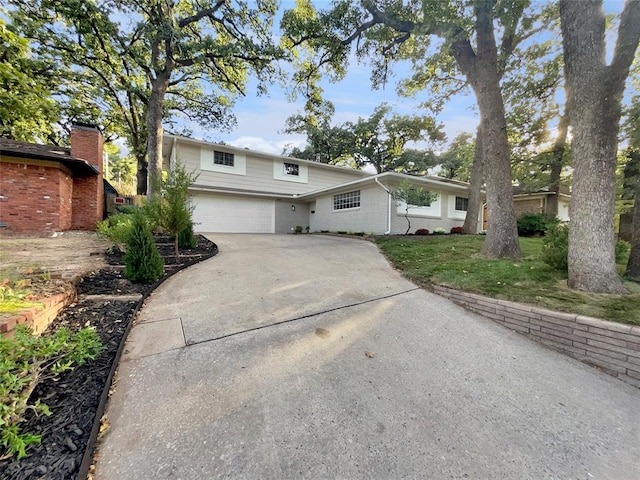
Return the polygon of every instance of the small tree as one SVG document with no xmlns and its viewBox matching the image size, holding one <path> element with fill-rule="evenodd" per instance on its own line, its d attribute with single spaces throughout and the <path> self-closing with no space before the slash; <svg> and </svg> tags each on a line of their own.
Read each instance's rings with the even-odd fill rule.
<svg viewBox="0 0 640 480">
<path fill-rule="evenodd" d="M 127 245 L 127 251 L 124 257 L 125 269 L 125 276 L 134 283 L 141 283 L 150 284 L 157 280 L 164 272 L 164 262 L 158 251 L 146 218 L 142 212 L 138 211 L 134 215 L 132 230 Z"/>
<path fill-rule="evenodd" d="M 193 206 L 189 206 L 187 201 L 188 189 L 191 184 L 199 177 L 193 173 L 188 173 L 182 164 L 178 163 L 169 171 L 165 180 L 163 180 L 159 197 L 152 200 L 149 206 L 152 216 L 156 223 L 168 234 L 173 238 L 174 244 L 176 264 L 179 260 L 180 234 L 186 230 L 193 230 L 192 219 Z M 191 244 L 194 242 L 190 241 L 185 243 Z"/>
<path fill-rule="evenodd" d="M 408 216 L 410 207 L 418 207 L 429 206 L 438 198 L 438 194 L 433 192 L 427 191 L 421 187 L 417 188 L 413 187 L 409 181 L 406 180 L 401 183 L 396 191 L 392 193 L 392 197 L 397 201 L 399 206 L 403 201 L 405 208 L 405 212 L 404 216 L 407 221 L 408 225 L 405 235 L 407 235 L 411 228 L 411 223 Z"/>
</svg>

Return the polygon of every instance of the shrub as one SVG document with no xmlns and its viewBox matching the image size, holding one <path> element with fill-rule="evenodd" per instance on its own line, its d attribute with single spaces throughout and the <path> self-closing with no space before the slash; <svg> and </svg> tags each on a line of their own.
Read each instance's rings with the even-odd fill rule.
<svg viewBox="0 0 640 480">
<path fill-rule="evenodd" d="M 434 228 L 433 234 L 438 235 L 444 235 L 446 234 L 446 230 L 443 228 L 439 227 L 435 229 Z"/>
<path fill-rule="evenodd" d="M 452 227 L 450 231 L 451 234 L 464 234 L 464 228 L 462 227 Z"/>
<path fill-rule="evenodd" d="M 192 249 L 197 246 L 197 242 L 194 235 L 193 230 L 193 223 L 191 222 L 185 229 L 181 230 L 178 236 L 178 242 L 179 248 L 186 249 Z"/>
<path fill-rule="evenodd" d="M 303 229 L 303 227 L 299 225 L 295 227 L 295 233 L 302 233 Z"/>
<path fill-rule="evenodd" d="M 615 259 L 616 263 L 626 263 L 627 260 L 630 253 L 631 247 L 630 243 L 626 241 L 622 240 L 618 240 L 615 246 Z"/>
<path fill-rule="evenodd" d="M 44 334 L 40 336 L 34 336 L 26 325 L 18 325 L 12 338 L 0 336 L 0 421 L 0 445 L 4 451 L 0 451 L 0 459 L 17 455 L 18 459 L 25 456 L 28 445 L 40 442 L 41 436 L 21 432 L 19 424 L 23 421 L 25 412 L 29 409 L 38 414 L 50 415 L 48 406 L 38 400 L 32 402 L 29 398 L 40 380 L 57 379 L 60 373 L 71 370 L 76 366 L 84 364 L 87 360 L 96 358 L 103 348 L 94 329 L 85 328 L 72 335 L 65 327 L 52 334 Z"/>
<path fill-rule="evenodd" d="M 193 173 L 188 173 L 182 164 L 178 163 L 168 172 L 167 178 L 162 181 L 161 187 L 157 190 L 161 193 L 155 197 L 148 203 L 147 208 L 148 215 L 152 218 L 155 224 L 174 239 L 174 250 L 177 264 L 179 260 L 179 237 L 181 232 L 192 224 L 192 215 L 194 206 L 188 204 L 188 188 L 199 177 Z"/>
<path fill-rule="evenodd" d="M 130 235 L 133 221 L 133 214 L 129 213 L 119 213 L 110 216 L 106 219 L 98 223 L 96 228 L 98 234 L 107 238 L 113 242 L 122 245 L 127 243 Z M 135 212 L 140 209 L 133 207 L 137 210 L 132 210 Z"/>
<path fill-rule="evenodd" d="M 127 246 L 127 252 L 123 258 L 125 265 L 125 276 L 134 283 L 142 283 L 149 284 L 155 282 L 164 272 L 164 262 L 158 251 L 149 227 L 143 214 L 139 212 L 133 216 L 133 224 L 131 233 Z"/>
<path fill-rule="evenodd" d="M 430 233 L 428 229 L 424 229 L 422 228 L 415 231 L 415 235 L 429 235 L 429 233 Z"/>
<path fill-rule="evenodd" d="M 544 262 L 556 269 L 566 271 L 568 270 L 567 256 L 568 254 L 568 227 L 566 223 L 551 223 L 548 228 L 545 236 L 543 240 L 542 253 L 542 258 Z"/>
<path fill-rule="evenodd" d="M 544 214 L 540 213 L 540 214 L 525 213 L 518 219 L 517 223 L 518 235 L 527 237 L 528 236 L 532 236 L 536 234 L 543 235 L 547 228 L 547 222 Z"/>
</svg>

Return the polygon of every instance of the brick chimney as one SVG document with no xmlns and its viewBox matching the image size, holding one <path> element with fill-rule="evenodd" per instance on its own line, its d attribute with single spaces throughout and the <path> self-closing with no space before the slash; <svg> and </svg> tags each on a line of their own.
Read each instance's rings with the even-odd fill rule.
<svg viewBox="0 0 640 480">
<path fill-rule="evenodd" d="M 102 221 L 104 208 L 103 159 L 103 138 L 96 126 L 87 124 L 74 123 L 71 132 L 71 156 L 87 161 L 99 171 L 98 175 L 74 178 L 72 202 L 72 229 L 83 230 L 94 230 L 98 221 Z"/>
</svg>

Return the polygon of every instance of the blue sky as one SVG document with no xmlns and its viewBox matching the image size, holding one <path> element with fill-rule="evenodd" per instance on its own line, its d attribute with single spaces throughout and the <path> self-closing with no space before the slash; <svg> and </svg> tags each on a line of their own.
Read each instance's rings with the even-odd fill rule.
<svg viewBox="0 0 640 480">
<path fill-rule="evenodd" d="M 285 145 L 290 144 L 297 146 L 304 145 L 305 136 L 281 133 L 289 116 L 302 111 L 304 100 L 300 98 L 294 103 L 288 102 L 285 89 L 275 84 L 267 96 L 257 97 L 254 90 L 249 89 L 246 96 L 238 100 L 233 110 L 238 122 L 236 127 L 230 133 L 205 131 L 194 125 L 190 125 L 193 137 L 213 141 L 223 141 L 232 145 L 264 152 L 279 154 Z M 415 98 L 403 98 L 396 95 L 395 84 L 397 80 L 405 77 L 409 71 L 408 65 L 395 65 L 394 76 L 384 90 L 371 90 L 370 69 L 367 65 L 352 62 L 345 79 L 337 83 L 323 82 L 324 94 L 325 99 L 332 101 L 335 107 L 334 122 L 339 123 L 371 115 L 375 107 L 383 102 L 389 103 L 396 112 L 403 114 L 424 114 L 425 110 L 418 108 L 418 104 L 425 99 L 420 94 Z M 438 122 L 442 123 L 449 141 L 462 132 L 474 132 L 478 123 L 477 108 L 472 94 L 455 96 L 437 117 Z M 604 2 L 606 13 L 619 13 L 623 9 L 624 0 L 609 0 Z M 294 1 L 285 0 L 281 8 L 292 8 Z M 316 5 L 321 9 L 329 4 L 325 1 L 316 1 Z"/>
</svg>

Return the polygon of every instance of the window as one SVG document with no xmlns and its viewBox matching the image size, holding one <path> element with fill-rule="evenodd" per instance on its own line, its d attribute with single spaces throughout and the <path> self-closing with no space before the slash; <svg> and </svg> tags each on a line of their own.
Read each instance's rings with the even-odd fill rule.
<svg viewBox="0 0 640 480">
<path fill-rule="evenodd" d="M 333 210 L 342 210 L 347 209 L 356 208 L 360 207 L 360 190 L 350 192 L 338 194 L 333 196 Z"/>
<path fill-rule="evenodd" d="M 299 165 L 285 162 L 284 165 L 284 174 L 287 175 L 299 176 Z"/>
<path fill-rule="evenodd" d="M 458 197 L 456 195 L 455 202 L 455 210 L 458 211 L 467 211 L 468 209 L 468 198 Z"/>
<path fill-rule="evenodd" d="M 227 166 L 234 167 L 234 154 L 226 152 L 214 151 L 214 164 Z"/>
</svg>

